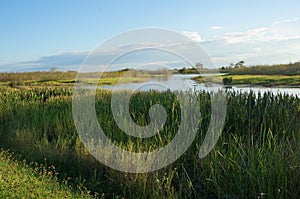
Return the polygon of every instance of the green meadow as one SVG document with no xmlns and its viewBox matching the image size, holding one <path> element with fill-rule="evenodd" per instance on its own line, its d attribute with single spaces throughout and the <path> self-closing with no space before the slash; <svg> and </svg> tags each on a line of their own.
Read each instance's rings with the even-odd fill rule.
<svg viewBox="0 0 300 199">
<path fill-rule="evenodd" d="M 291 63 L 287 64 L 267 65 L 260 65 L 248 67 L 244 66 L 244 60 L 230 66 L 223 67 L 218 70 L 210 70 L 191 68 L 183 70 L 182 69 L 178 71 L 184 74 L 194 73 L 193 74 L 217 73 L 222 74 L 223 83 L 226 85 L 256 86 L 273 87 L 300 87 L 300 62 Z M 207 82 L 211 82 L 220 83 L 220 76 L 212 76 L 206 77 L 200 76 L 192 78 L 194 80 L 201 83 Z"/>
<path fill-rule="evenodd" d="M 234 85 L 253 86 L 275 87 L 285 86 L 283 87 L 299 87 L 300 85 L 300 75 L 286 76 L 288 75 L 222 75 L 223 83 L 226 84 Z M 220 76 L 212 76 L 208 77 L 205 77 L 205 82 L 217 82 L 220 80 Z M 195 81 L 203 83 L 204 81 L 204 77 L 201 76 L 193 78 Z"/>
<path fill-rule="evenodd" d="M 10 73 L 0 73 L 0 86 L 21 87 L 28 87 L 32 86 L 34 87 L 53 86 L 57 86 L 66 87 L 73 86 L 76 80 L 78 73 L 74 71 L 63 72 L 61 71 L 55 71 L 45 72 L 40 71 L 38 72 Z M 124 69 L 119 71 L 107 72 L 99 73 L 101 72 L 88 73 L 84 73 L 84 77 L 82 78 L 80 83 L 90 84 L 107 85 L 114 85 L 120 83 L 140 83 L 149 80 L 149 78 L 160 77 L 166 77 L 171 75 L 171 71 L 160 70 L 156 71 L 134 70 Z"/>
</svg>

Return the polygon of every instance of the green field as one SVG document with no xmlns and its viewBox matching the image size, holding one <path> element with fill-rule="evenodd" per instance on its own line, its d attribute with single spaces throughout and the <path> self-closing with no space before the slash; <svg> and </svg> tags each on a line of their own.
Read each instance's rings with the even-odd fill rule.
<svg viewBox="0 0 300 199">
<path fill-rule="evenodd" d="M 285 64 L 265 65 L 245 66 L 243 62 L 244 61 L 241 61 L 231 66 L 227 66 L 220 68 L 219 72 L 224 73 L 226 73 L 232 75 L 284 75 L 288 76 L 295 75 L 300 75 L 300 62 L 297 62 Z"/>
<path fill-rule="evenodd" d="M 245 66 L 243 60 L 235 64 L 228 66 L 224 66 L 218 69 L 214 69 L 196 68 L 195 67 L 178 69 L 177 72 L 184 74 L 203 74 L 208 73 L 213 74 L 222 73 L 223 83 L 227 85 L 260 86 L 271 87 L 275 86 L 276 87 L 284 86 L 285 87 L 300 87 L 300 62 L 291 63 L 287 64 L 267 65 Z M 201 83 L 210 82 L 220 83 L 220 76 L 213 76 L 205 77 L 200 76 L 191 79 Z"/>
<path fill-rule="evenodd" d="M 253 85 L 272 86 L 300 86 L 300 75 L 293 76 L 277 75 L 227 75 L 223 77 L 232 78 L 232 84 L 237 85 L 235 84 Z"/>
<path fill-rule="evenodd" d="M 76 81 L 78 73 L 73 71 L 64 72 L 60 71 L 54 72 L 35 72 L 13 73 L 0 73 L 0 86 L 20 87 L 21 86 L 35 86 L 60 86 L 64 87 L 69 86 L 73 86 Z M 167 77 L 172 73 L 169 71 L 164 71 L 160 70 L 156 71 L 148 71 L 124 69 L 119 71 L 107 72 L 99 73 L 101 72 L 88 73 L 84 73 L 85 78 L 82 78 L 80 83 L 104 85 L 114 85 L 118 83 L 131 83 L 144 82 L 148 80 L 153 77 Z"/>
<path fill-rule="evenodd" d="M 31 189 L 22 188 L 22 196 L 28 196 L 32 190 L 37 194 L 41 192 L 56 189 L 60 198 L 60 193 L 80 194 L 80 187 L 84 186 L 93 193 L 95 192 L 106 198 L 256 198 L 260 197 L 269 198 L 295 198 L 299 197 L 300 177 L 299 163 L 300 151 L 299 141 L 300 117 L 300 99 L 295 97 L 286 95 L 275 96 L 270 93 L 257 96 L 253 93 L 246 94 L 238 93 L 227 93 L 228 106 L 225 124 L 222 134 L 217 144 L 207 157 L 198 159 L 198 152 L 207 130 L 210 119 L 211 111 L 210 99 L 212 94 L 206 93 L 197 93 L 201 115 L 198 133 L 192 145 L 185 154 L 170 166 L 155 172 L 140 174 L 131 174 L 119 172 L 97 162 L 84 147 L 77 134 L 72 115 L 72 88 L 52 87 L 39 88 L 35 87 L 18 88 L 0 87 L 0 147 L 13 151 L 21 159 L 42 164 L 47 168 L 53 165 L 58 174 L 50 180 L 46 187 Z M 151 122 L 148 113 L 150 106 L 158 102 L 167 109 L 167 121 L 162 131 L 151 138 L 141 139 L 131 137 L 119 129 L 111 112 L 111 91 L 98 90 L 96 97 L 96 107 L 99 123 L 108 137 L 120 147 L 130 151 L 148 151 L 165 145 L 171 141 L 180 126 L 180 109 L 178 100 L 173 92 L 138 92 L 133 95 L 130 102 L 130 111 L 132 118 L 137 124 L 145 125 Z M 33 175 L 25 168 L 12 166 L 15 162 L 4 156 L 0 162 L 2 170 L 11 170 L 17 177 L 19 172 L 26 176 Z M 32 181 L 23 181 L 11 174 L 12 181 L 1 183 L 4 190 L 3 195 L 9 197 L 19 193 L 10 185 L 16 181 L 26 187 L 31 185 Z M 64 179 L 68 179 L 68 186 L 64 186 Z M 37 184 L 44 183 L 34 179 Z M 54 187 L 56 179 L 59 185 Z"/>
<path fill-rule="evenodd" d="M 300 75 L 289 76 L 285 75 L 222 75 L 222 77 L 224 84 L 239 85 L 249 86 L 254 85 L 269 87 L 277 86 L 278 87 L 282 86 L 289 87 L 299 87 L 300 85 Z M 206 77 L 205 81 L 215 82 L 219 80 L 221 76 L 214 76 L 210 77 Z M 202 82 L 203 84 L 204 80 L 203 77 L 199 76 L 192 79 L 198 82 Z M 229 79 L 231 81 L 225 81 Z"/>
</svg>

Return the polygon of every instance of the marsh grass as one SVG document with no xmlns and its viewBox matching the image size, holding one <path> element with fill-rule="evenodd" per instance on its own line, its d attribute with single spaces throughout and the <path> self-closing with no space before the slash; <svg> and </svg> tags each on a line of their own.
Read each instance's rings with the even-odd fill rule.
<svg viewBox="0 0 300 199">
<path fill-rule="evenodd" d="M 0 73 L 0 85 L 5 85 L 11 87 L 28 87 L 32 86 L 36 87 L 47 86 L 61 86 L 65 87 L 70 86 L 74 86 L 74 82 L 75 83 L 79 81 L 77 78 L 78 73 L 74 71 L 62 72 L 64 71 L 46 72 L 47 71 L 42 72 L 38 72 L 11 73 Z M 118 83 L 133 83 L 144 82 L 152 78 L 165 78 L 172 74 L 171 71 L 163 70 L 151 71 L 128 69 L 124 69 L 119 71 L 103 72 L 102 73 L 98 72 L 80 73 L 81 78 L 80 81 L 81 83 L 99 85 L 114 85 Z"/>
<path fill-rule="evenodd" d="M 222 75 L 223 80 L 224 84 L 241 85 L 254 85 L 271 87 L 274 86 L 292 86 L 290 87 L 299 86 L 300 84 L 300 76 L 298 75 L 288 76 L 290 75 Z M 216 82 L 218 81 L 219 76 L 209 76 L 211 77 L 206 77 L 205 81 Z M 200 77 L 191 78 L 194 80 L 199 82 L 204 83 L 203 77 L 199 76 Z M 231 82 L 226 82 L 229 78 Z"/>
<path fill-rule="evenodd" d="M 225 124 L 222 134 L 217 144 L 207 157 L 198 159 L 198 152 L 207 131 L 211 115 L 210 93 L 197 92 L 201 113 L 200 124 L 196 138 L 187 152 L 171 165 L 158 171 L 141 174 L 132 174 L 119 172 L 97 162 L 86 150 L 78 137 L 73 120 L 71 102 L 72 90 L 67 88 L 37 88 L 13 89 L 1 87 L 0 96 L 0 141 L 1 147 L 8 148 L 17 153 L 27 160 L 49 165 L 54 165 L 59 173 L 57 177 L 61 181 L 68 176 L 72 178 L 69 182 L 73 187 L 82 184 L 90 190 L 101 193 L 102 197 L 111 198 L 257 198 L 299 198 L 300 176 L 299 164 L 300 101 L 297 97 L 286 95 L 274 95 L 270 93 L 256 95 L 252 93 L 227 93 L 228 106 Z M 161 133 L 148 139 L 135 139 L 129 136 L 119 128 L 115 122 L 111 112 L 111 91 L 99 90 L 96 96 L 96 107 L 99 123 L 108 137 L 116 144 L 130 151 L 142 150 L 149 150 L 166 145 L 175 135 L 180 124 L 180 109 L 178 101 L 172 92 L 158 92 L 154 91 L 134 93 L 130 101 L 130 113 L 134 121 L 140 125 L 147 125 L 150 121 L 148 110 L 154 104 L 159 103 L 166 108 L 168 115 L 167 121 Z"/>
<path fill-rule="evenodd" d="M 68 180 L 64 180 L 60 183 L 57 178 L 57 173 L 54 166 L 50 166 L 47 168 L 43 165 L 36 163 L 32 162 L 28 164 L 26 161 L 22 161 L 14 159 L 12 153 L 6 150 L 0 149 L 0 198 L 65 198 L 92 198 L 89 192 L 82 186 L 78 186 L 77 189 L 72 188 L 68 183 Z"/>
</svg>

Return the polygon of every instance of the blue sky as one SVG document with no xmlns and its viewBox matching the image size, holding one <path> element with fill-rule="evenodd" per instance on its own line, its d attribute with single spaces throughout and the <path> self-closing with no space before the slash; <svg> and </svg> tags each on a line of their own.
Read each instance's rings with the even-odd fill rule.
<svg viewBox="0 0 300 199">
<path fill-rule="evenodd" d="M 77 70 L 86 55 L 98 45 L 113 36 L 132 29 L 147 27 L 156 27 L 174 30 L 191 38 L 203 48 L 217 66 L 227 65 L 244 59 L 248 65 L 259 64 L 284 63 L 300 60 L 300 15 L 299 11 L 300 1 L 294 0 L 281 1 L 277 0 L 251 1 L 223 1 L 219 0 L 205 1 L 132 1 L 89 1 L 71 0 L 62 1 L 58 0 L 46 1 L 30 0 L 24 1 L 6 0 L 0 2 L 0 71 L 47 70 L 53 66 L 63 70 Z"/>
</svg>

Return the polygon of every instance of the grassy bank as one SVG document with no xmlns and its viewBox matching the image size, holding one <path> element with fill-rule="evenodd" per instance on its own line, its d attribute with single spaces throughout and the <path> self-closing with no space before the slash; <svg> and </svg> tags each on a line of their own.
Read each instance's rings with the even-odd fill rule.
<svg viewBox="0 0 300 199">
<path fill-rule="evenodd" d="M 67 181 L 62 182 L 64 183 L 59 182 L 56 176 L 56 173 L 53 166 L 46 168 L 42 165 L 31 163 L 30 165 L 23 161 L 18 161 L 13 158 L 11 153 L 0 149 L 0 198 L 55 198 L 59 199 L 64 198 L 92 198 L 89 194 L 83 187 L 79 187 L 75 190 L 70 187 Z"/>
<path fill-rule="evenodd" d="M 293 87 L 300 86 L 300 75 L 289 76 L 283 75 L 224 75 L 222 76 L 224 84 L 241 85 L 254 85 L 270 87 L 274 86 L 278 86 L 278 87 L 282 86 Z M 203 78 L 201 76 L 193 78 L 195 81 L 203 83 Z M 213 82 L 218 79 L 215 77 L 206 77 L 206 81 L 209 81 Z M 218 78 L 221 76 L 217 76 Z"/>
<path fill-rule="evenodd" d="M 75 188 L 81 184 L 107 198 L 256 198 L 260 197 L 269 198 L 299 198 L 300 176 L 299 163 L 300 151 L 299 141 L 300 99 L 295 97 L 286 95 L 275 95 L 268 93 L 262 95 L 235 93 L 228 94 L 228 106 L 225 124 L 222 134 L 217 144 L 207 157 L 198 159 L 198 152 L 208 129 L 211 114 L 210 93 L 197 93 L 201 112 L 200 125 L 194 142 L 184 155 L 171 165 L 158 171 L 142 174 L 131 174 L 119 172 L 99 163 L 86 151 L 77 134 L 72 115 L 72 88 L 11 88 L 1 87 L 0 92 L 0 146 L 11 150 L 19 154 L 27 160 L 41 163 L 45 165 L 54 165 L 58 173 L 57 177 L 60 182 L 70 175 L 69 183 Z M 167 121 L 163 129 L 159 134 L 147 139 L 141 139 L 130 137 L 117 126 L 111 111 L 111 91 L 98 90 L 96 97 L 96 107 L 99 123 L 108 137 L 120 147 L 130 151 L 147 151 L 164 146 L 174 138 L 180 126 L 181 111 L 178 100 L 172 92 L 138 92 L 133 95 L 130 102 L 130 113 L 134 121 L 142 126 L 150 123 L 149 109 L 153 104 L 158 103 L 165 107 L 167 112 Z"/>
<path fill-rule="evenodd" d="M 290 87 L 296 86 L 300 86 L 300 75 L 293 76 L 275 75 L 227 75 L 229 76 L 224 76 L 224 78 L 232 78 L 232 84 L 237 85 L 242 84 L 249 85 L 253 85 L 272 86 L 292 86 Z"/>
<path fill-rule="evenodd" d="M 219 71 L 222 73 L 227 73 L 231 75 L 290 75 L 288 76 L 295 75 L 300 75 L 300 62 L 297 62 L 293 63 L 284 64 L 268 65 L 261 65 L 249 66 L 247 67 L 242 64 L 243 65 L 238 65 L 238 63 L 232 66 L 228 67 L 222 67 Z"/>
<path fill-rule="evenodd" d="M 13 73 L 0 73 L 0 85 L 4 85 L 12 87 L 21 86 L 73 86 L 76 80 L 78 73 L 73 71 L 65 72 L 59 71 L 54 72 L 35 72 Z M 118 83 L 129 83 L 146 82 L 149 78 L 158 77 L 166 77 L 172 73 L 169 71 L 144 71 L 124 69 L 124 70 L 109 72 L 105 72 L 101 73 L 97 72 L 91 73 L 84 73 L 85 77 L 81 79 L 81 83 L 91 84 L 106 85 L 114 85 Z"/>
</svg>

